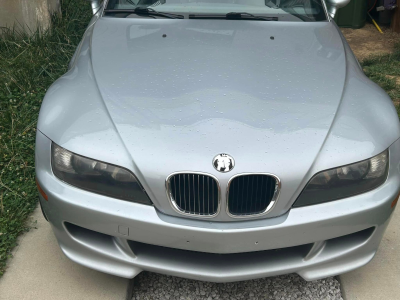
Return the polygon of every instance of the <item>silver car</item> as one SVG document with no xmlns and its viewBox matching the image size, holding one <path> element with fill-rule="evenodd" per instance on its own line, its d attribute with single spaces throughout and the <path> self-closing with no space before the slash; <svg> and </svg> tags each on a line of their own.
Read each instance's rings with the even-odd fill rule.
<svg viewBox="0 0 400 300">
<path fill-rule="evenodd" d="M 70 64 L 69 71 L 54 83 L 48 91 L 41 107 L 36 142 L 36 173 L 41 205 L 63 252 L 73 261 L 93 269 L 131 279 L 143 270 L 193 279 L 217 282 L 237 281 L 296 272 L 306 280 L 313 280 L 350 271 L 366 264 L 374 257 L 397 202 L 400 189 L 400 128 L 397 113 L 388 95 L 366 77 L 344 38 L 332 18 L 337 8 L 346 4 L 346 0 L 221 0 L 111 0 L 91 2 L 94 15 Z"/>
</svg>

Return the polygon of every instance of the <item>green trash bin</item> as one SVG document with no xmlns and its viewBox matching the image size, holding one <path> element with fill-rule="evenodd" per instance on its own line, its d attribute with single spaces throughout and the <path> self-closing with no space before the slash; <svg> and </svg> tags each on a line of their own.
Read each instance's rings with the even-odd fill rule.
<svg viewBox="0 0 400 300">
<path fill-rule="evenodd" d="M 361 28 L 365 25 L 367 16 L 367 6 L 368 0 L 351 0 L 349 4 L 342 8 L 338 9 L 338 10 L 334 18 L 335 21 L 339 27 L 352 28 L 356 29 Z"/>
</svg>

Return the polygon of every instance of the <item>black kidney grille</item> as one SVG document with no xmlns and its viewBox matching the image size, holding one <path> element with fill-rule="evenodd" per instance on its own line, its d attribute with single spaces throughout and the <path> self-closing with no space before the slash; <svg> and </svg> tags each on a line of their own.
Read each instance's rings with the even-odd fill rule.
<svg viewBox="0 0 400 300">
<path fill-rule="evenodd" d="M 169 178 L 169 185 L 168 183 L 169 194 L 173 205 L 182 213 L 204 216 L 210 216 L 214 215 L 218 212 L 219 204 L 219 188 L 215 179 L 209 176 L 200 174 L 178 173 Z"/>
<path fill-rule="evenodd" d="M 277 181 L 275 177 L 268 175 L 260 175 L 257 174 L 253 175 L 246 175 L 235 177 L 231 182 L 229 187 L 228 204 L 229 213 L 233 215 L 248 215 L 264 213 L 274 196 L 277 186 Z"/>
</svg>

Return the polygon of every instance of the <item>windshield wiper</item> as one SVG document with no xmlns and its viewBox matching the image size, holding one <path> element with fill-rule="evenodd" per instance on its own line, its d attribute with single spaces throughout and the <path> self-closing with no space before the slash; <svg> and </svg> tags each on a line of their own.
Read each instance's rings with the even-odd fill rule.
<svg viewBox="0 0 400 300">
<path fill-rule="evenodd" d="M 278 21 L 278 17 L 257 16 L 249 13 L 243 12 L 231 12 L 223 15 L 217 14 L 209 14 L 199 15 L 191 14 L 189 15 L 189 19 L 218 19 L 237 20 L 251 20 L 272 21 Z"/>
<path fill-rule="evenodd" d="M 138 7 L 134 9 L 107 9 L 103 11 L 106 13 L 124 13 L 149 16 L 151 17 L 154 16 L 167 18 L 176 19 L 184 19 L 184 15 L 175 14 L 163 12 L 159 12 L 153 9 L 149 8 L 144 8 Z"/>
<path fill-rule="evenodd" d="M 226 14 L 226 18 L 229 19 L 250 19 L 259 20 L 274 21 L 278 21 L 278 19 L 279 18 L 275 17 L 255 16 L 255 15 L 249 13 L 243 12 L 231 12 Z"/>
</svg>

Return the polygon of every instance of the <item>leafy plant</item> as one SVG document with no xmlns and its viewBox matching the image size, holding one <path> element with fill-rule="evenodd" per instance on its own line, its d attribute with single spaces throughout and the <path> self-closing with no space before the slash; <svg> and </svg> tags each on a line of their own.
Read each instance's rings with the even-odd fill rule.
<svg viewBox="0 0 400 300">
<path fill-rule="evenodd" d="M 4 273 L 6 261 L 15 245 L 19 234 L 29 229 L 25 222 L 27 218 L 37 205 L 38 197 L 35 183 L 34 160 L 34 151 L 36 124 L 40 105 L 46 90 L 56 79 L 66 72 L 68 63 L 88 24 L 92 15 L 87 1 L 81 0 L 61 0 L 61 12 L 52 16 L 52 25 L 50 30 L 44 31 L 39 30 L 29 35 L 14 29 L 5 30 L 0 37 L 0 276 Z"/>
</svg>

